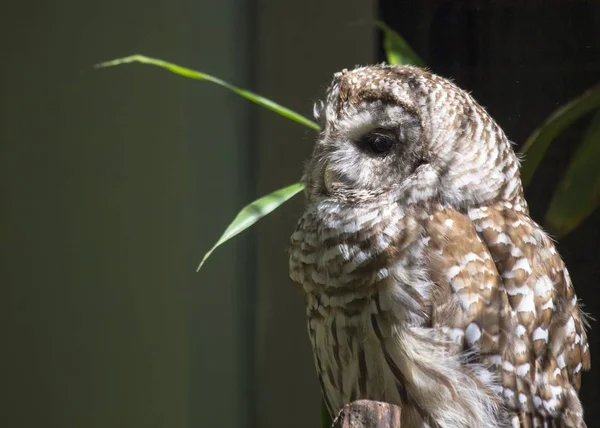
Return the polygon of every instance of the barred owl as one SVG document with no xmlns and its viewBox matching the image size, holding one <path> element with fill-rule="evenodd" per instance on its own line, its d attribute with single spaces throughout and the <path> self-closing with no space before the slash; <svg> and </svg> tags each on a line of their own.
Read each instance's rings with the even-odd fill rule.
<svg viewBox="0 0 600 428">
<path fill-rule="evenodd" d="M 302 287 L 305 299 L 309 334 L 318 376 L 329 411 L 334 414 L 349 402 L 361 398 L 389 402 L 402 407 L 401 427 L 585 427 L 578 393 L 582 371 L 591 365 L 584 320 L 567 269 L 548 235 L 529 216 L 519 174 L 519 162 L 504 132 L 473 98 L 449 81 L 417 67 L 377 65 L 336 73 L 325 100 L 314 109 L 322 128 L 304 174 L 306 208 L 290 240 L 290 277 Z"/>
</svg>

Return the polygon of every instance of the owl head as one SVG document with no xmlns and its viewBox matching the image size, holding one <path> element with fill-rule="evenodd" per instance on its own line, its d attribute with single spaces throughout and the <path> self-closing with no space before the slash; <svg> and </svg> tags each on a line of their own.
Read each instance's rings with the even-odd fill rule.
<svg viewBox="0 0 600 428">
<path fill-rule="evenodd" d="M 309 201 L 329 200 L 344 203 L 365 203 L 387 196 L 409 203 L 441 202 L 462 208 L 500 200 L 523 204 L 518 161 L 504 133 L 483 108 L 468 94 L 449 81 L 420 68 L 409 66 L 376 65 L 341 71 L 335 74 L 325 100 L 316 104 L 315 113 L 321 128 L 312 156 L 306 167 L 304 178 Z"/>
</svg>

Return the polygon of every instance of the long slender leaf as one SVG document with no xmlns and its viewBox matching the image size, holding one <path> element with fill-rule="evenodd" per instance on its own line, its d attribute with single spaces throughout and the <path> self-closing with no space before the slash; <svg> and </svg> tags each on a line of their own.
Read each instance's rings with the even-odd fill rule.
<svg viewBox="0 0 600 428">
<path fill-rule="evenodd" d="M 292 197 L 304 189 L 303 183 L 296 183 L 286 187 L 275 191 L 258 199 L 246 206 L 241 210 L 216 243 L 204 256 L 197 269 L 198 272 L 202 266 L 216 248 L 254 224 L 261 218 L 268 214 Z"/>
<path fill-rule="evenodd" d="M 527 155 L 521 170 L 521 177 L 525 186 L 529 183 L 533 176 L 552 140 L 564 130 L 568 126 L 580 117 L 596 108 L 600 107 L 600 84 L 591 88 L 578 97 L 572 100 L 551 114 L 548 118 L 526 141 L 520 151 Z"/>
<path fill-rule="evenodd" d="M 414 51 L 402 36 L 382 21 L 375 21 L 375 25 L 384 33 L 384 48 L 387 58 L 389 64 L 412 65 L 424 67 L 425 63 Z"/>
<path fill-rule="evenodd" d="M 327 407 L 323 398 L 322 397 L 321 404 L 321 428 L 331 428 L 333 421 L 330 415 Z"/>
<path fill-rule="evenodd" d="M 259 105 L 277 113 L 291 120 L 318 131 L 320 127 L 316 123 L 301 115 L 268 99 L 244 89 L 239 88 L 211 75 L 176 65 L 162 60 L 141 55 L 134 55 L 101 63 L 96 65 L 96 68 L 103 68 L 132 63 L 139 63 L 148 64 L 160 67 L 179 75 L 193 79 L 208 81 L 224 87 L 245 98 Z"/>
<path fill-rule="evenodd" d="M 565 235 L 578 226 L 580 222 L 588 216 L 600 203 L 600 108 L 595 114 L 561 181 L 557 187 L 546 215 L 546 223 L 551 232 L 559 237 Z"/>
</svg>

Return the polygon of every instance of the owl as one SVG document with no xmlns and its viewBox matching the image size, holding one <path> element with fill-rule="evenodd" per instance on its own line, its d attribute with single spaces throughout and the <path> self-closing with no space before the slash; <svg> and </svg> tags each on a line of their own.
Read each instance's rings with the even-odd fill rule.
<svg viewBox="0 0 600 428">
<path fill-rule="evenodd" d="M 300 285 L 305 298 L 308 332 L 323 396 L 332 416 L 346 404 L 357 399 L 379 400 L 401 406 L 401 427 L 586 427 L 578 394 L 582 371 L 590 367 L 590 353 L 585 331 L 585 321 L 567 270 L 551 239 L 529 216 L 519 172 L 519 161 L 503 131 L 471 96 L 446 79 L 414 66 L 375 65 L 337 72 L 324 100 L 314 108 L 321 130 L 304 174 L 306 205 L 291 239 L 289 268 L 292 280 Z"/>
</svg>

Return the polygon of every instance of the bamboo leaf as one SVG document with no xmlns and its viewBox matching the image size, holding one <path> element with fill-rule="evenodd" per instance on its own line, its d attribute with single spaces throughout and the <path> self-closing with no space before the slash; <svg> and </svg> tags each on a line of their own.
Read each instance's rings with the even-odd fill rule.
<svg viewBox="0 0 600 428">
<path fill-rule="evenodd" d="M 208 81 L 224 87 L 245 98 L 282 116 L 315 130 L 319 131 L 318 124 L 299 114 L 268 99 L 244 89 L 239 88 L 220 79 L 211 75 L 176 65 L 162 60 L 141 55 L 134 55 L 101 63 L 94 66 L 97 68 L 103 68 L 132 63 L 139 63 L 157 66 L 182 76 L 193 79 Z"/>
<path fill-rule="evenodd" d="M 332 418 L 329 413 L 327 406 L 324 399 L 322 397 L 321 404 L 321 428 L 331 428 L 333 422 Z"/>
<path fill-rule="evenodd" d="M 303 183 L 297 183 L 275 191 L 258 199 L 246 206 L 241 210 L 216 243 L 204 256 L 197 269 L 198 272 L 202 266 L 215 249 L 224 243 L 254 224 L 260 219 L 274 210 L 295 195 L 304 189 Z"/>
<path fill-rule="evenodd" d="M 548 228 L 558 237 L 564 236 L 579 225 L 600 203 L 600 108 L 594 116 L 561 181 L 555 191 L 545 218 Z"/>
<path fill-rule="evenodd" d="M 375 25 L 384 33 L 384 48 L 387 58 L 388 64 L 413 65 L 423 67 L 425 66 L 425 62 L 419 57 L 402 36 L 382 21 L 375 21 Z"/>
<path fill-rule="evenodd" d="M 532 134 L 526 141 L 520 151 L 527 155 L 521 169 L 521 179 L 526 186 L 531 180 L 544 155 L 552 140 L 574 121 L 596 108 L 600 107 L 600 84 L 591 88 L 578 97 L 565 104 L 549 116 L 547 120 L 536 130 Z"/>
</svg>

